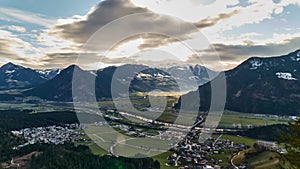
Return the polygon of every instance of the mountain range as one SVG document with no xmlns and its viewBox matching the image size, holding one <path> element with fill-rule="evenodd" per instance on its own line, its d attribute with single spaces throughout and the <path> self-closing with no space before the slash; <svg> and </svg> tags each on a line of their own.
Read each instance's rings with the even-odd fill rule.
<svg viewBox="0 0 300 169">
<path fill-rule="evenodd" d="M 227 87 L 227 96 L 225 108 L 234 111 L 252 113 L 264 113 L 282 115 L 300 115 L 300 105 L 299 101 L 300 97 L 300 50 L 281 56 L 264 58 L 256 57 L 250 58 L 235 68 L 225 72 Z M 182 97 L 192 96 L 195 92 L 199 92 L 201 97 L 200 110 L 208 110 L 210 106 L 211 90 L 211 82 L 199 87 L 197 91 L 190 92 Z M 217 76 L 214 80 L 220 80 L 221 76 Z M 197 104 L 191 102 L 190 107 Z M 176 106 L 179 107 L 180 103 Z"/>
<path fill-rule="evenodd" d="M 3 100 L 32 96 L 51 101 L 69 102 L 73 101 L 72 94 L 72 83 L 74 70 L 81 75 L 83 84 L 89 80 L 94 78 L 95 81 L 89 83 L 95 83 L 95 91 L 97 98 L 111 98 L 111 83 L 113 78 L 116 78 L 117 86 L 129 86 L 129 92 L 148 92 L 153 90 L 157 90 L 167 92 L 175 92 L 196 90 L 198 86 L 208 82 L 217 73 L 199 65 L 193 66 L 177 66 L 166 68 L 154 68 L 142 65 L 123 65 L 118 67 L 112 66 L 97 70 L 83 70 L 74 64 L 62 70 L 57 69 L 53 70 L 35 70 L 10 63 L 1 66 L 0 77 L 4 77 L 1 80 L 0 99 Z M 125 74 L 119 76 L 115 75 L 115 71 L 121 72 L 125 72 Z M 85 87 L 83 86 L 75 90 L 81 90 Z M 11 91 L 18 90 L 17 94 Z M 134 74 L 129 74 L 130 72 Z"/>
<path fill-rule="evenodd" d="M 120 87 L 129 86 L 129 92 L 147 92 L 155 90 L 170 92 L 184 91 L 189 93 L 182 96 L 192 96 L 195 92 L 199 92 L 201 97 L 201 105 L 200 110 L 209 110 L 210 104 L 211 82 L 219 80 L 218 73 L 198 65 L 194 66 L 176 66 L 165 68 L 155 68 L 142 65 L 123 65 L 118 67 L 112 66 L 97 70 L 83 70 L 75 65 L 70 66 L 62 70 L 57 69 L 51 70 L 36 70 L 9 63 L 4 65 L 0 69 L 0 100 L 6 101 L 34 96 L 44 100 L 66 102 L 72 102 L 72 83 L 74 69 L 83 76 L 80 80 L 83 84 L 74 90 L 84 91 L 87 86 L 84 82 L 94 78 L 95 82 L 95 91 L 97 99 L 106 98 L 111 98 L 111 91 L 113 78 L 116 86 Z M 300 97 L 300 49 L 287 55 L 272 57 L 253 57 L 248 59 L 235 68 L 225 72 L 227 86 L 226 92 L 227 92 L 225 109 L 234 111 L 252 113 L 265 113 L 283 115 L 300 115 L 300 105 L 298 101 Z M 192 107 L 197 104 L 192 101 L 188 104 Z M 118 76 L 114 75 L 117 71 L 120 75 Z M 180 101 L 176 107 L 180 107 Z M 120 91 L 120 95 L 124 94 Z"/>
<path fill-rule="evenodd" d="M 12 63 L 7 63 L 0 68 L 0 90 L 21 89 L 34 87 L 46 82 L 47 81 L 53 78 L 60 73 L 60 69 L 46 70 L 35 70 L 16 65 Z"/>
</svg>

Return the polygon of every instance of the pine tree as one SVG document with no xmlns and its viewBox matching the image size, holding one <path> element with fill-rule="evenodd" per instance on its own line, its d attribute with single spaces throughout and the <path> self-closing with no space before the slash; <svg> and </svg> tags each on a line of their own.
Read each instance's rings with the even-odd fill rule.
<svg viewBox="0 0 300 169">
<path fill-rule="evenodd" d="M 295 122 L 293 122 L 289 123 L 289 127 L 287 132 L 283 132 L 282 135 L 283 137 L 282 142 L 285 146 L 285 147 L 288 152 L 287 154 L 283 154 L 282 157 L 282 158 L 284 162 L 288 162 L 290 164 L 289 168 L 296 169 L 300 168 L 300 118 Z"/>
</svg>

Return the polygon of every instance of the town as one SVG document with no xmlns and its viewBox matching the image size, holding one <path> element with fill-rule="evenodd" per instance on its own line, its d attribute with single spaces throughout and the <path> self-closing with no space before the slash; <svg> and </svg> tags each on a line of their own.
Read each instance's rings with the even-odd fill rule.
<svg viewBox="0 0 300 169">
<path fill-rule="evenodd" d="M 78 124 L 66 124 L 63 126 L 57 126 L 55 125 L 46 127 L 28 128 L 23 129 L 19 131 L 13 131 L 11 132 L 14 136 L 23 138 L 25 141 L 25 143 L 20 145 L 16 147 L 14 147 L 14 149 L 18 149 L 24 147 L 28 145 L 37 144 L 35 143 L 53 144 L 57 145 L 59 144 L 63 144 L 67 142 L 73 142 L 71 143 L 78 142 L 83 142 L 87 140 L 82 137 L 85 135 L 83 132 L 79 132 L 79 130 L 82 127 Z"/>
<path fill-rule="evenodd" d="M 234 142 L 227 139 L 220 139 L 221 136 L 217 137 L 210 137 L 205 141 L 199 141 L 200 131 L 194 129 L 188 134 L 184 140 L 177 144 L 170 150 L 174 153 L 168 157 L 169 163 L 165 164 L 168 166 L 185 166 L 178 169 L 198 169 L 203 168 L 207 169 L 211 168 L 218 169 L 222 168 L 218 164 L 222 163 L 222 160 L 213 158 L 213 156 L 219 154 L 224 154 L 226 150 L 226 152 L 236 153 L 240 151 L 247 150 L 245 149 L 250 148 L 244 144 L 234 144 Z"/>
</svg>

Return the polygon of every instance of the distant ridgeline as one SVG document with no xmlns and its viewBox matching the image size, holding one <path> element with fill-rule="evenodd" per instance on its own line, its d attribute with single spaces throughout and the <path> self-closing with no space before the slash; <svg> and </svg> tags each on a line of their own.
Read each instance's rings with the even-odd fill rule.
<svg viewBox="0 0 300 169">
<path fill-rule="evenodd" d="M 72 94 L 72 83 L 74 70 L 81 75 L 80 80 L 83 82 L 89 82 L 88 79 L 95 79 L 95 81 L 90 83 L 95 83 L 95 92 L 98 99 L 103 98 L 111 98 L 111 84 L 115 71 L 120 68 L 125 72 L 135 72 L 135 77 L 126 77 L 122 79 L 116 79 L 118 85 L 130 85 L 129 92 L 148 92 L 154 90 L 158 90 L 168 92 L 179 92 L 178 81 L 181 85 L 181 90 L 190 91 L 193 89 L 196 90 L 198 86 L 207 83 L 209 80 L 209 76 L 216 73 L 199 65 L 193 66 L 175 66 L 167 68 L 156 68 L 140 65 L 125 65 L 118 67 L 113 66 L 98 70 L 93 71 L 81 70 L 78 66 L 74 65 L 62 70 L 54 69 L 56 70 L 47 70 L 43 71 L 39 70 L 35 70 L 12 64 L 13 63 L 8 63 L 0 68 L 0 100 L 4 101 L 17 100 L 22 100 L 29 97 L 33 100 L 38 101 L 37 97 L 44 100 L 54 101 L 69 102 L 73 101 Z M 197 83 L 195 85 L 191 85 L 186 79 Z M 189 73 L 187 78 L 187 72 Z M 88 84 L 83 84 L 84 85 L 90 85 Z"/>
<path fill-rule="evenodd" d="M 130 85 L 129 92 L 148 92 L 157 89 L 161 91 L 172 92 L 180 91 L 177 81 L 181 83 L 181 88 L 188 91 L 200 92 L 201 99 L 201 105 L 200 110 L 208 110 L 210 106 L 211 82 L 209 82 L 209 73 L 218 76 L 212 80 L 216 82 L 220 78 L 217 73 L 200 66 L 190 66 L 185 68 L 173 66 L 175 67 L 157 69 L 141 65 L 125 65 L 118 67 L 109 67 L 95 71 L 85 71 L 74 65 L 62 70 L 49 70 L 43 71 L 26 68 L 9 63 L 0 68 L 0 100 L 5 101 L 38 102 L 42 100 L 65 102 L 72 102 L 72 83 L 74 70 L 84 76 L 79 80 L 84 81 L 93 77 L 95 80 L 95 91 L 97 99 L 107 98 L 111 98 L 111 85 L 112 79 L 117 68 L 122 68 L 126 73 L 126 70 L 136 72 L 135 77 L 126 77 L 122 79 L 116 79 L 117 85 Z M 227 92 L 226 109 L 241 112 L 264 114 L 264 113 L 280 115 L 300 115 L 300 105 L 298 101 L 300 98 L 300 49 L 289 54 L 282 56 L 264 58 L 254 57 L 247 60 L 235 68 L 225 72 L 227 80 Z M 194 79 L 200 87 L 197 89 L 189 83 L 185 83 L 186 75 L 187 70 L 193 72 L 188 79 Z M 191 100 L 190 107 L 200 103 L 194 103 Z M 80 88 L 74 90 L 81 90 L 86 86 L 80 86 Z M 193 92 L 191 92 L 185 96 L 193 95 Z M 180 108 L 180 101 L 176 107 Z M 177 76 L 170 76 L 170 73 Z"/>
<path fill-rule="evenodd" d="M 280 115 L 300 115 L 300 106 L 299 102 L 300 96 L 300 50 L 299 50 L 283 56 L 264 58 L 260 58 L 256 57 L 250 58 L 235 68 L 225 72 L 227 83 L 227 92 L 226 109 L 241 112 L 265 114 L 264 113 Z M 201 97 L 201 105 L 200 110 L 208 110 L 210 106 L 211 96 L 211 83 L 209 82 L 199 87 L 195 92 L 199 92 Z M 188 97 L 194 94 L 193 91 L 182 97 Z M 191 101 L 190 104 L 191 107 L 196 104 Z M 180 108 L 180 102 L 175 107 Z M 217 76 L 214 80 L 217 80 L 221 77 Z"/>
</svg>

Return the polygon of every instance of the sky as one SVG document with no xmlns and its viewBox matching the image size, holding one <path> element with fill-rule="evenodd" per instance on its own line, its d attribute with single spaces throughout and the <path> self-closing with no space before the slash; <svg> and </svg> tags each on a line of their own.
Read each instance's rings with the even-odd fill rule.
<svg viewBox="0 0 300 169">
<path fill-rule="evenodd" d="M 227 70 L 233 68 L 250 57 L 256 56 L 265 57 L 278 56 L 292 52 L 300 48 L 300 0 L 184 0 L 94 0 L 59 0 L 49 0 L 0 0 L 0 65 L 10 62 L 37 69 L 64 68 L 72 64 L 76 64 L 86 69 L 93 69 L 112 65 L 129 64 L 146 64 L 150 65 L 171 64 L 200 64 L 214 70 Z"/>
</svg>

